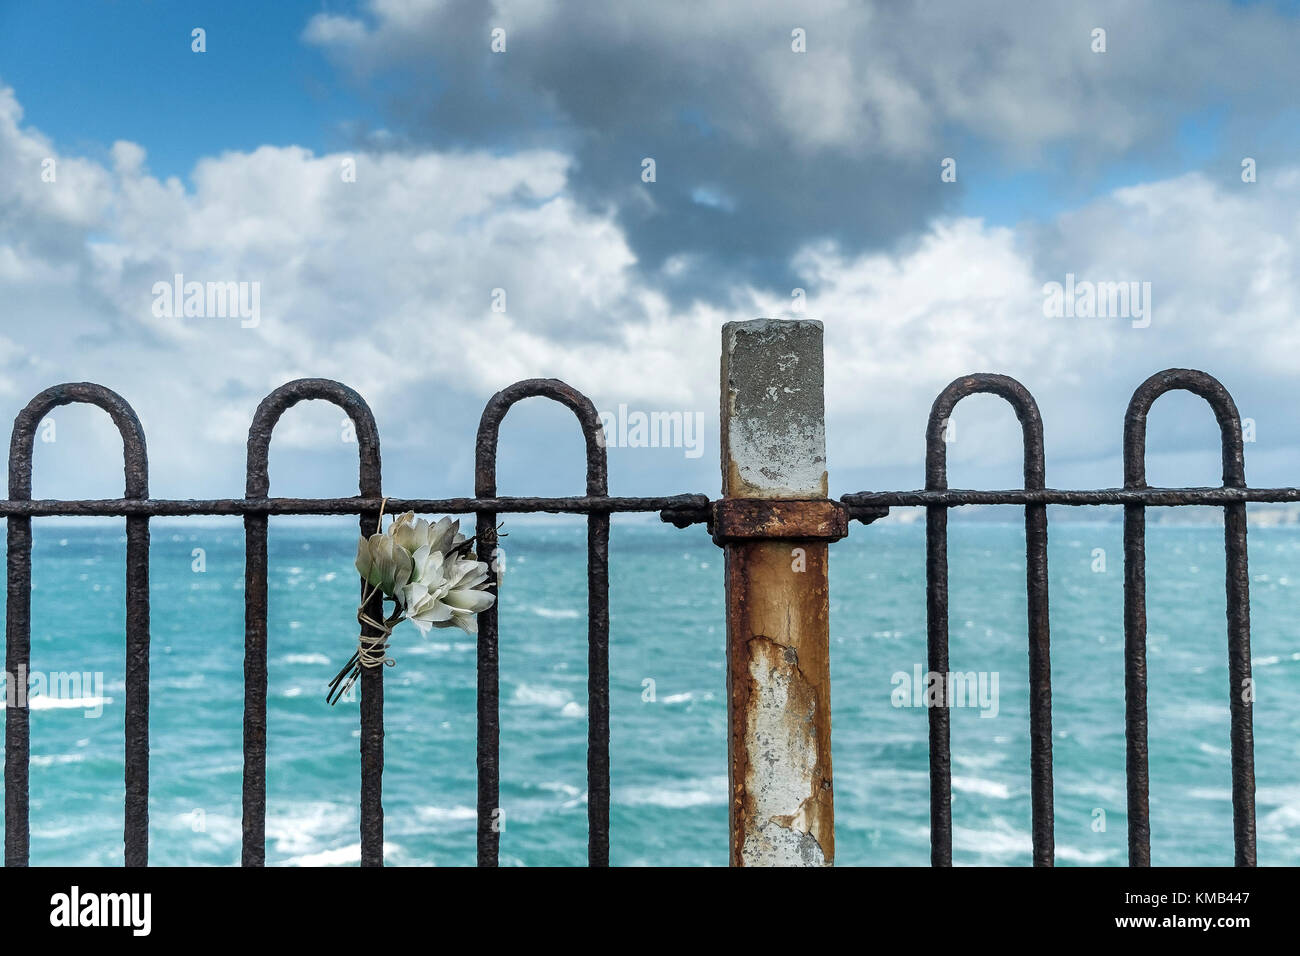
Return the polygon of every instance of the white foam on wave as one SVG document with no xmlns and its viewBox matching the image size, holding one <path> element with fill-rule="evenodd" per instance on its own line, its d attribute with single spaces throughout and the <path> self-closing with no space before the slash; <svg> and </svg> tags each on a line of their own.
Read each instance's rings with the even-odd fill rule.
<svg viewBox="0 0 1300 956">
<path fill-rule="evenodd" d="M 726 776 L 721 776 L 683 781 L 672 785 L 639 787 L 631 787 L 621 790 L 615 799 L 620 803 L 633 806 L 651 806 L 672 809 L 683 809 L 704 806 L 725 805 L 728 801 L 728 782 Z"/>
<path fill-rule="evenodd" d="M 79 763 L 84 760 L 85 753 L 72 754 L 33 755 L 28 759 L 32 765 L 38 767 L 46 767 L 58 765 Z"/>
<path fill-rule="evenodd" d="M 355 806 L 323 802 L 310 802 L 296 805 L 286 812 L 267 814 L 266 832 L 276 854 L 285 854 L 294 858 L 306 857 L 323 852 L 326 844 L 333 843 L 355 832 L 358 810 Z M 301 864 L 297 865 L 324 865 L 323 864 Z"/>
<path fill-rule="evenodd" d="M 1178 705 L 1178 713 L 1190 721 L 1196 721 L 1218 725 L 1221 722 L 1226 722 L 1229 717 L 1229 709 L 1227 705 L 1215 702 L 1207 702 L 1201 701 L 1182 703 Z"/>
<path fill-rule="evenodd" d="M 75 839 L 83 835 L 81 827 L 67 826 L 43 827 L 39 825 L 31 825 L 30 836 L 42 840 L 60 840 Z"/>
<path fill-rule="evenodd" d="M 1032 853 L 1032 837 L 1027 831 L 1018 829 L 1001 818 L 994 818 L 992 829 L 975 829 L 953 826 L 953 850 L 975 854 L 982 857 L 1003 858 L 1013 856 L 1028 855 Z"/>
<path fill-rule="evenodd" d="M 1265 813 L 1260 817 L 1258 826 L 1260 833 L 1269 835 L 1286 834 L 1292 830 L 1300 827 L 1300 805 L 1287 805 Z"/>
<path fill-rule="evenodd" d="M 1116 848 L 1092 850 L 1087 850 L 1067 845 L 1056 845 L 1055 850 L 1055 860 L 1063 861 L 1085 865 L 1100 865 L 1118 855 L 1120 851 Z"/>
<path fill-rule="evenodd" d="M 28 702 L 28 709 L 33 711 L 42 710 L 93 710 L 100 709 L 109 704 L 113 703 L 113 697 L 98 696 L 59 698 L 44 696 L 36 696 L 30 698 Z M 0 698 L 0 710 L 4 710 L 8 703 Z"/>
<path fill-rule="evenodd" d="M 957 754 L 952 757 L 952 762 L 962 767 L 972 769 L 986 769 L 997 765 L 1005 760 L 1005 754 L 997 751 L 992 751 L 985 753 Z"/>
<path fill-rule="evenodd" d="M 1005 784 L 977 777 L 953 775 L 951 779 L 951 783 L 954 790 L 998 799 L 1009 799 L 1011 795 L 1009 787 Z"/>
<path fill-rule="evenodd" d="M 361 847 L 359 842 L 348 846 L 323 850 L 293 857 L 284 861 L 284 865 L 303 867 L 345 866 L 359 864 L 361 857 Z M 385 842 L 383 852 L 386 860 L 400 849 L 395 845 Z"/>
<path fill-rule="evenodd" d="M 421 821 L 431 823 L 444 823 L 449 822 L 472 821 L 476 820 L 478 814 L 474 808 L 462 805 L 450 807 L 428 806 L 415 807 L 416 813 Z"/>
<path fill-rule="evenodd" d="M 546 707 L 560 709 L 573 701 L 573 695 L 566 690 L 542 686 L 525 684 L 517 685 L 514 695 L 514 702 L 523 705 L 538 705 Z"/>
<path fill-rule="evenodd" d="M 537 605 L 530 607 L 530 611 L 538 616 L 549 619 L 577 619 L 581 617 L 581 612 L 572 609 L 554 608 Z"/>
<path fill-rule="evenodd" d="M 1279 786 L 1261 786 L 1257 788 L 1256 799 L 1258 804 L 1285 805 L 1295 803 L 1300 805 L 1300 784 L 1284 784 Z"/>
<path fill-rule="evenodd" d="M 418 643 L 413 643 L 409 647 L 404 649 L 404 652 L 419 656 L 440 653 L 445 653 L 451 651 L 451 644 L 446 642 L 430 641 L 426 640 Z"/>
<path fill-rule="evenodd" d="M 292 653 L 284 655 L 281 659 L 284 664 L 297 664 L 328 665 L 332 662 L 327 655 L 317 652 L 310 653 Z"/>
<path fill-rule="evenodd" d="M 1258 788 L 1256 795 L 1257 806 L 1261 809 L 1272 807 L 1266 812 L 1261 812 L 1258 827 L 1262 834 L 1289 836 L 1290 831 L 1300 827 L 1300 785 L 1285 784 L 1278 786 L 1266 786 Z"/>
<path fill-rule="evenodd" d="M 583 792 L 579 787 L 569 784 L 561 782 L 544 782 L 538 785 L 539 789 L 548 791 L 561 793 L 570 797 L 577 797 Z"/>
<path fill-rule="evenodd" d="M 474 642 L 452 642 L 425 640 L 416 643 L 412 643 L 404 647 L 404 653 L 423 655 L 438 654 L 452 652 L 462 653 L 476 650 L 477 646 Z"/>
</svg>

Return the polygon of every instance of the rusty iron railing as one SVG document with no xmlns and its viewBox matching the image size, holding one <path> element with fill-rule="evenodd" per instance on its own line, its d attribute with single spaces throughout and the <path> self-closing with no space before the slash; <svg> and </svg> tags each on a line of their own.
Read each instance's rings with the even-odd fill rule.
<svg viewBox="0 0 1300 956">
<path fill-rule="evenodd" d="M 1130 401 L 1124 427 L 1124 488 L 1060 491 L 1045 487 L 1042 422 L 1035 401 L 1021 384 L 1006 376 L 983 374 L 956 379 L 934 402 L 927 428 L 926 488 L 918 491 L 852 493 L 817 506 L 840 511 L 835 525 L 877 520 L 892 507 L 925 506 L 927 523 L 927 652 L 930 672 L 948 672 L 947 512 L 957 506 L 995 504 L 1023 505 L 1026 518 L 1033 863 L 1052 866 L 1054 853 L 1046 505 L 1124 506 L 1125 668 L 1129 863 L 1150 865 L 1146 704 L 1145 509 L 1150 506 L 1211 505 L 1224 507 L 1235 863 L 1255 865 L 1255 833 L 1252 704 L 1240 691 L 1251 677 L 1245 503 L 1300 501 L 1300 488 L 1250 489 L 1245 484 L 1240 419 L 1231 397 L 1217 380 L 1203 372 L 1171 368 L 1146 380 Z M 151 516 L 242 515 L 246 533 L 243 866 L 261 866 L 265 860 L 267 640 L 267 528 L 270 515 L 358 515 L 363 533 L 374 528 L 382 503 L 379 435 L 372 414 L 360 394 L 335 381 L 303 378 L 278 388 L 259 405 L 249 432 L 246 496 L 234 499 L 170 500 L 149 498 L 144 431 L 131 407 L 114 392 L 89 382 L 54 386 L 34 398 L 15 419 L 10 455 L 8 500 L 0 502 L 8 526 L 7 672 L 26 673 L 30 659 L 31 518 L 47 516 L 125 516 L 127 527 L 124 859 L 128 867 L 148 864 L 149 522 Z M 612 512 L 654 512 L 678 527 L 708 522 L 717 540 L 767 534 L 782 505 L 748 510 L 694 494 L 659 497 L 609 497 L 600 418 L 589 399 L 557 379 L 533 379 L 510 385 L 487 402 L 477 434 L 474 498 L 386 499 L 389 512 L 475 514 L 481 555 L 495 555 L 498 514 L 539 512 L 585 514 L 588 519 L 588 863 L 609 864 L 609 689 L 608 544 Z M 34 432 L 53 407 L 83 402 L 107 410 L 124 439 L 125 495 L 118 500 L 32 500 L 31 495 Z M 572 409 L 583 431 L 587 458 L 586 495 L 567 497 L 499 497 L 495 490 L 499 425 L 513 404 L 530 397 L 546 397 Z M 269 498 L 268 454 L 272 430 L 284 411 L 304 400 L 325 400 L 344 410 L 355 427 L 359 449 L 359 496 L 344 498 Z M 943 431 L 958 401 L 977 392 L 1006 398 L 1021 422 L 1024 439 L 1024 488 L 1001 491 L 949 489 Z M 1186 389 L 1209 401 L 1222 433 L 1223 485 L 1217 488 L 1151 488 L 1144 482 L 1146 414 L 1160 394 Z M 498 619 L 496 606 L 480 615 L 478 641 L 478 865 L 497 865 L 499 777 Z M 361 865 L 383 865 L 383 668 L 366 668 L 361 680 Z M 9 707 L 5 732 L 5 864 L 28 864 L 29 713 L 25 707 Z M 929 707 L 932 864 L 952 864 L 950 730 L 947 706 Z M 787 521 L 807 521 L 805 502 L 793 502 Z M 809 532 L 830 541 L 842 535 Z"/>
<path fill-rule="evenodd" d="M 121 396 L 99 385 L 81 383 L 56 386 L 37 395 L 16 418 L 11 445 L 8 499 L 0 504 L 8 523 L 7 672 L 27 673 L 30 656 L 31 518 L 46 516 L 125 516 L 127 524 L 127 636 L 124 860 L 127 866 L 145 866 L 148 860 L 149 518 L 161 516 L 223 515 L 244 517 L 246 541 L 245 598 L 245 672 L 242 862 L 246 867 L 265 864 L 267 661 L 267 529 L 270 515 L 359 515 L 362 533 L 373 531 L 382 505 L 379 433 L 365 399 L 343 384 L 323 379 L 301 379 L 278 388 L 260 403 L 249 432 L 246 495 L 243 499 L 165 500 L 148 498 L 146 441 L 138 418 Z M 589 865 L 608 865 L 609 799 L 608 554 L 609 514 L 704 508 L 706 495 L 613 498 L 606 495 L 606 454 L 596 410 L 587 398 L 558 380 L 522 380 L 495 395 L 485 408 L 478 433 L 474 498 L 387 499 L 388 512 L 475 514 L 482 555 L 494 555 L 497 514 L 541 512 L 588 515 L 589 653 Z M 124 438 L 126 487 L 124 498 L 95 500 L 31 500 L 32 456 L 35 430 L 53 408 L 72 403 L 87 403 L 107 410 Z M 573 497 L 497 497 L 495 469 L 499 425 L 513 404 L 530 397 L 545 397 L 569 407 L 579 419 L 587 447 L 587 494 Z M 346 498 L 269 498 L 268 454 L 272 430 L 283 413 L 303 400 L 329 401 L 343 410 L 353 422 L 359 449 L 359 497 Z M 499 834 L 495 825 L 499 785 L 498 643 L 497 609 L 480 614 L 478 642 L 478 865 L 496 866 Z M 361 680 L 361 865 L 383 865 L 383 668 L 365 668 Z M 24 706 L 6 709 L 5 750 L 5 865 L 28 864 L 29 711 Z"/>
<path fill-rule="evenodd" d="M 1021 384 L 1003 375 L 981 374 L 960 378 L 948 386 L 934 403 L 927 428 L 926 490 L 922 491 L 850 494 L 841 499 L 854 507 L 886 510 L 891 506 L 925 506 L 927 523 L 927 602 L 929 671 L 948 674 L 947 510 L 964 505 L 1009 504 L 1025 506 L 1028 608 L 1033 862 L 1041 867 L 1054 864 L 1046 505 L 1122 505 L 1124 509 L 1124 582 L 1126 753 L 1129 865 L 1150 866 L 1145 579 L 1145 509 L 1149 506 L 1218 505 L 1224 508 L 1225 530 L 1232 796 L 1236 866 L 1256 864 L 1255 795 L 1252 716 L 1253 694 L 1246 693 L 1251 673 L 1245 503 L 1300 501 L 1300 488 L 1250 489 L 1245 483 L 1241 422 L 1233 398 L 1215 378 L 1198 370 L 1170 369 L 1151 376 L 1135 391 L 1126 411 L 1123 442 L 1124 488 L 1086 491 L 1045 488 L 1042 423 L 1035 401 Z M 1009 401 L 1021 423 L 1024 437 L 1024 489 L 1008 491 L 954 490 L 947 487 L 944 428 L 957 402 L 974 393 L 992 393 Z M 1146 421 L 1155 399 L 1173 390 L 1187 390 L 1208 401 L 1221 431 L 1223 482 L 1220 488 L 1151 488 L 1145 482 Z M 933 865 L 952 865 L 951 785 L 948 707 L 930 707 L 931 844 Z"/>
</svg>

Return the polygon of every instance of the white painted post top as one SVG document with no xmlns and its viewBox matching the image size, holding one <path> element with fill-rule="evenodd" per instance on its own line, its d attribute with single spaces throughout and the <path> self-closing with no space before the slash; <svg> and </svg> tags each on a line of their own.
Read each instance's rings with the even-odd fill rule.
<svg viewBox="0 0 1300 956">
<path fill-rule="evenodd" d="M 823 324 L 815 320 L 760 319 L 725 323 L 723 329 L 721 435 L 723 495 L 727 497 L 792 498 L 823 498 L 828 495 L 824 410 Z"/>
</svg>

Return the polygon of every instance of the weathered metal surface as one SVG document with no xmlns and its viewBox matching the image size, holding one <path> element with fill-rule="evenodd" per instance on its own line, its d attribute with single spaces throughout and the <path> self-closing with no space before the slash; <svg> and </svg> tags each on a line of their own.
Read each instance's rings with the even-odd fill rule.
<svg viewBox="0 0 1300 956">
<path fill-rule="evenodd" d="M 161 499 L 0 500 L 0 516 L 38 517 L 49 516 L 112 516 L 281 515 L 349 515 L 379 510 L 382 498 L 353 496 L 340 498 L 305 498 Z M 465 497 L 434 499 L 387 498 L 386 513 L 393 514 L 411 510 L 419 514 L 471 514 L 484 510 L 502 513 L 530 513 L 601 514 L 667 511 L 690 517 L 686 524 L 708 521 L 711 501 L 702 493 L 654 497 L 569 496 L 565 497 Z"/>
<path fill-rule="evenodd" d="M 1034 866 L 1051 866 L 1054 862 L 1054 824 L 1051 723 L 1051 688 L 1047 569 L 1047 517 L 1044 503 L 1025 504 L 1030 703 L 1032 848 Z M 932 865 L 950 867 L 952 834 L 949 702 L 947 698 L 948 646 L 947 504 L 940 500 L 927 506 L 927 642 L 928 672 L 940 675 L 936 704 L 929 707 Z M 1025 488 L 1036 492 L 1044 488 L 1043 424 L 1034 399 L 1020 383 L 1004 375 L 978 374 L 956 379 L 938 396 L 932 408 L 927 427 L 926 487 L 929 492 L 943 492 L 947 487 L 945 429 L 958 401 L 975 393 L 1000 395 L 1012 406 L 1022 426 Z"/>
<path fill-rule="evenodd" d="M 522 382 L 498 394 L 485 411 L 479 437 L 478 490 L 475 497 L 435 499 L 382 498 L 378 433 L 365 400 L 346 386 L 328 380 L 303 379 L 278 388 L 260 404 L 249 432 L 247 494 L 243 499 L 149 500 L 143 430 L 128 404 L 109 390 L 86 383 L 58 386 L 38 395 L 16 419 L 10 455 L 10 495 L 0 506 L 9 524 L 7 630 L 7 666 L 12 674 L 26 672 L 30 659 L 31 518 L 49 515 L 127 516 L 127 626 L 125 859 L 128 866 L 147 863 L 148 729 L 148 518 L 156 515 L 242 514 L 246 532 L 245 609 L 246 637 L 242 861 L 246 866 L 261 866 L 265 860 L 267 631 L 267 526 L 271 514 L 358 514 L 362 534 L 372 534 L 385 500 L 389 512 L 478 513 L 485 555 L 496 545 L 495 513 L 553 512 L 589 515 L 589 860 L 596 866 L 608 861 L 609 751 L 608 648 L 608 542 L 610 513 L 677 510 L 708 516 L 708 496 L 610 497 L 606 494 L 606 466 L 598 416 L 588 399 L 555 380 Z M 510 404 L 530 395 L 548 396 L 573 408 L 582 423 L 588 446 L 587 495 L 565 497 L 496 497 L 495 484 L 496 429 Z M 87 402 L 107 409 L 124 437 L 126 497 L 118 499 L 32 501 L 31 492 L 32 449 L 36 428 L 52 408 L 72 402 Z M 334 402 L 352 418 L 359 447 L 359 497 L 314 499 L 269 497 L 269 444 L 273 427 L 287 408 L 309 398 Z M 361 709 L 361 847 L 364 866 L 382 866 L 383 685 L 381 668 L 363 671 Z M 6 712 L 5 860 L 8 865 L 26 865 L 28 857 L 29 713 L 25 707 L 11 707 Z M 490 731 L 480 736 L 481 792 L 496 791 L 496 608 L 484 616 L 489 639 L 480 642 L 480 725 Z M 479 827 L 491 831 L 491 857 L 484 853 L 485 836 L 480 832 L 480 862 L 496 865 L 494 820 L 488 813 Z M 379 615 L 377 595 L 370 614 Z"/>
<path fill-rule="evenodd" d="M 714 508 L 714 530 L 725 550 L 731 864 L 741 866 L 822 866 L 834 862 L 833 793 L 830 741 L 829 612 L 826 539 L 846 531 L 847 511 L 808 501 L 826 496 L 821 323 L 759 320 L 724 325 L 722 368 L 722 472 L 725 501 Z M 800 530 L 818 533 L 803 539 L 787 536 Z M 771 537 L 753 537 L 755 531 L 767 531 Z M 765 499 L 757 505 L 742 499 Z"/>
<path fill-rule="evenodd" d="M 588 863 L 592 866 L 608 866 L 610 775 L 609 752 L 609 669 L 608 570 L 609 512 L 587 507 L 588 517 Z M 588 398 L 561 381 L 553 379 L 522 380 L 495 394 L 484 408 L 476 439 L 475 492 L 482 499 L 495 499 L 497 449 L 500 424 L 513 404 L 530 397 L 546 397 L 568 407 L 579 420 L 586 444 L 586 488 L 589 501 L 607 501 L 607 463 L 604 437 L 598 412 Z M 499 795 L 499 664 L 498 609 L 497 604 L 478 615 L 478 866 L 496 866 L 498 861 L 501 809 Z M 501 582 L 493 557 L 497 546 L 497 511 L 489 507 L 477 512 L 477 530 L 480 558 L 489 561 L 494 585 Z"/>
<path fill-rule="evenodd" d="M 833 797 L 830 739 L 830 698 L 828 632 L 827 543 L 814 541 L 798 542 L 803 570 L 793 570 L 791 541 L 757 541 L 727 546 L 726 562 L 730 755 L 732 780 L 731 809 L 731 863 L 746 866 L 821 866 L 834 862 Z"/>
<path fill-rule="evenodd" d="M 723 324 L 721 445 L 723 464 L 723 497 L 798 498 L 827 496 L 823 380 L 822 323 L 810 320 L 761 319 Z"/>
<path fill-rule="evenodd" d="M 148 857 L 149 691 L 149 531 L 146 513 L 127 518 L 126 586 L 125 753 L 124 857 L 126 866 L 146 866 Z M 9 455 L 9 499 L 20 502 L 31 499 L 34 435 L 42 420 L 57 406 L 86 402 L 109 413 L 123 440 L 126 499 L 136 501 L 148 498 L 148 469 L 145 439 L 141 424 L 131 407 L 116 392 L 92 383 L 70 383 L 49 388 L 33 398 L 15 419 Z M 10 681 L 30 673 L 31 517 L 11 515 L 8 519 L 6 669 Z M 26 706 L 6 707 L 5 790 L 5 865 L 24 866 L 28 864 L 29 838 L 28 804 L 29 786 L 30 711 Z"/>
<path fill-rule="evenodd" d="M 1125 507 L 1126 722 L 1131 864 L 1149 865 L 1145 636 L 1144 507 L 1209 505 L 1224 506 L 1235 853 L 1239 866 L 1256 860 L 1245 503 L 1300 501 L 1298 488 L 1246 488 L 1239 418 L 1227 390 L 1206 373 L 1175 369 L 1155 375 L 1136 392 L 1125 423 L 1125 488 L 1059 491 L 1043 487 L 1041 424 L 1029 393 L 1004 376 L 972 376 L 953 383 L 932 410 L 926 490 L 845 494 L 841 503 L 809 503 L 825 493 L 819 324 L 764 321 L 729 325 L 724 337 L 724 392 L 723 503 L 698 495 L 614 499 L 605 495 L 605 461 L 595 412 L 586 398 L 553 379 L 517 383 L 493 397 L 480 427 L 474 498 L 387 499 L 389 512 L 477 513 L 485 554 L 495 545 L 497 514 L 541 511 L 589 515 L 589 860 L 597 866 L 608 859 L 608 521 L 613 512 L 656 511 L 680 528 L 707 521 L 722 527 L 727 554 L 729 703 L 733 790 L 733 863 L 830 863 L 834 859 L 826 639 L 826 542 L 842 534 L 841 516 L 870 523 L 895 506 L 927 506 L 931 669 L 947 671 L 946 510 L 965 505 L 1026 505 L 1030 637 L 1032 785 L 1035 863 L 1051 862 L 1050 672 L 1047 656 L 1046 504 Z M 263 401 L 250 431 L 248 494 L 240 499 L 149 500 L 144 434 L 133 411 L 117 394 L 89 382 L 57 386 L 38 395 L 17 417 L 11 443 L 9 496 L 0 506 L 9 526 L 6 666 L 12 675 L 30 666 L 31 518 L 52 515 L 127 516 L 127 583 L 124 852 L 127 866 L 147 863 L 149 656 L 148 519 L 154 515 L 244 515 L 247 534 L 244 863 L 264 862 L 266 717 L 266 527 L 271 514 L 358 514 L 363 534 L 373 530 L 381 503 L 378 432 L 361 396 L 334 381 L 310 379 L 287 384 Z M 549 396 L 576 411 L 588 447 L 587 495 L 555 498 L 495 496 L 496 432 L 512 403 L 530 395 Z M 271 429 L 284 410 L 303 399 L 330 400 L 346 410 L 356 426 L 360 455 L 360 497 L 314 499 L 268 497 L 267 461 Z M 124 438 L 125 498 L 68 501 L 30 499 L 34 432 L 52 408 L 84 401 L 107 410 Z M 936 423 L 950 415 L 957 399 L 974 391 L 991 391 L 1012 401 L 1025 429 L 1026 488 L 1001 491 L 948 489 Z M 1158 395 L 1179 387 L 1203 396 L 1214 409 L 1223 437 L 1223 488 L 1149 488 L 1144 481 L 1146 413 Z M 489 639 L 480 639 L 480 864 L 495 865 L 498 770 L 496 611 L 495 607 L 480 620 Z M 382 864 L 383 675 L 374 669 L 362 682 L 362 863 Z M 5 864 L 28 863 L 29 712 L 23 706 L 6 709 Z M 931 712 L 933 854 L 936 863 L 950 861 L 951 819 L 946 708 Z M 744 372 L 727 390 L 727 362 L 784 380 L 757 392 Z M 783 346 L 782 327 L 801 348 L 816 342 L 816 358 Z M 798 380 L 815 372 L 815 389 Z"/>
<path fill-rule="evenodd" d="M 825 499 L 760 499 L 724 498 L 714 503 L 709 528 L 715 542 L 721 545 L 733 540 L 786 538 L 813 539 L 830 541 L 842 539 L 848 534 L 849 509 L 839 502 Z"/>
<path fill-rule="evenodd" d="M 1224 500 L 1232 796 L 1236 866 L 1256 865 L 1255 794 L 1248 579 L 1245 500 Z M 1131 866 L 1150 866 L 1150 844 L 1147 703 L 1145 573 L 1145 517 L 1143 503 L 1126 504 L 1124 516 L 1125 584 L 1124 612 L 1125 628 L 1126 750 L 1129 861 Z M 1156 399 L 1170 390 L 1188 390 L 1208 401 L 1220 426 L 1224 489 L 1245 489 L 1243 439 L 1238 411 L 1229 393 L 1216 379 L 1201 371 L 1173 368 L 1153 375 L 1136 390 L 1126 412 L 1124 427 L 1124 465 L 1126 489 L 1145 489 L 1145 457 L 1147 414 Z"/>
<path fill-rule="evenodd" d="M 866 492 L 842 496 L 850 508 L 924 505 L 927 509 L 927 563 L 931 670 L 947 671 L 946 511 L 964 505 L 1017 504 L 1026 505 L 1031 636 L 1031 684 L 1037 671 L 1047 699 L 1031 690 L 1031 713 L 1042 709 L 1050 722 L 1050 673 L 1046 657 L 1046 519 L 1031 516 L 1031 506 L 1124 506 L 1126 745 L 1129 861 L 1134 866 L 1150 865 L 1149 784 L 1148 774 L 1145 573 L 1145 507 L 1216 505 L 1224 507 L 1235 861 L 1242 866 L 1256 865 L 1248 579 L 1245 505 L 1249 502 L 1294 502 L 1300 500 L 1300 488 L 1247 489 L 1240 419 L 1230 395 L 1218 381 L 1200 370 L 1170 369 L 1152 376 L 1135 393 L 1126 414 L 1124 432 L 1124 485 L 1123 489 L 1059 490 L 1042 487 L 1042 425 L 1028 393 L 1012 380 L 999 376 L 974 376 L 956 381 L 936 402 L 928 428 L 927 489 L 908 492 Z M 972 391 L 994 391 L 1012 402 L 1025 430 L 1026 488 L 1000 491 L 953 490 L 946 487 L 942 430 L 956 400 Z M 1179 388 L 1207 399 L 1221 428 L 1223 486 L 1216 488 L 1152 488 L 1145 483 L 1145 434 L 1148 411 L 1158 396 Z M 937 865 L 951 862 L 951 801 L 947 714 L 943 707 L 931 711 L 932 859 Z M 1050 723 L 1045 737 L 1031 728 L 1036 753 L 1033 772 L 1035 862 L 1051 829 Z M 1043 654 L 1034 654 L 1035 619 L 1043 627 Z"/>
<path fill-rule="evenodd" d="M 246 513 L 244 752 L 242 862 L 244 866 L 264 866 L 265 855 L 267 696 L 267 512 Z M 364 399 L 351 388 L 330 379 L 297 379 L 278 388 L 263 399 L 255 413 L 247 442 L 247 497 L 264 500 L 269 492 L 268 458 L 272 431 L 284 412 L 303 400 L 323 400 L 333 403 L 346 413 L 354 425 L 359 455 L 359 490 L 362 497 L 372 500 L 381 497 L 381 467 L 379 437 L 372 413 Z M 364 668 L 361 677 L 361 774 L 360 809 L 361 865 L 371 867 L 383 865 L 382 773 L 383 769 L 383 667 Z M 360 510 L 360 533 L 374 534 L 379 518 L 379 508 Z M 376 592 L 365 609 L 374 620 L 383 619 L 382 595 Z M 364 581 L 357 579 L 364 595 Z"/>
</svg>

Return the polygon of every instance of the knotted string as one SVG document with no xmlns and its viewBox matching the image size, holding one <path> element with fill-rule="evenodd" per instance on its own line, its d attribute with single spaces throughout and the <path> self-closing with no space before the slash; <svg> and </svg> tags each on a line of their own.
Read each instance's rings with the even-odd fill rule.
<svg viewBox="0 0 1300 956">
<path fill-rule="evenodd" d="M 359 638 L 357 655 L 360 665 L 368 668 L 382 665 L 394 667 L 395 661 L 386 654 L 387 642 L 400 618 L 389 623 L 389 620 L 377 621 L 365 612 L 365 608 L 378 587 L 372 586 L 364 592 L 357 614 L 358 622 L 364 626 Z M 364 629 L 365 625 L 379 632 L 378 634 L 366 634 Z"/>
</svg>

